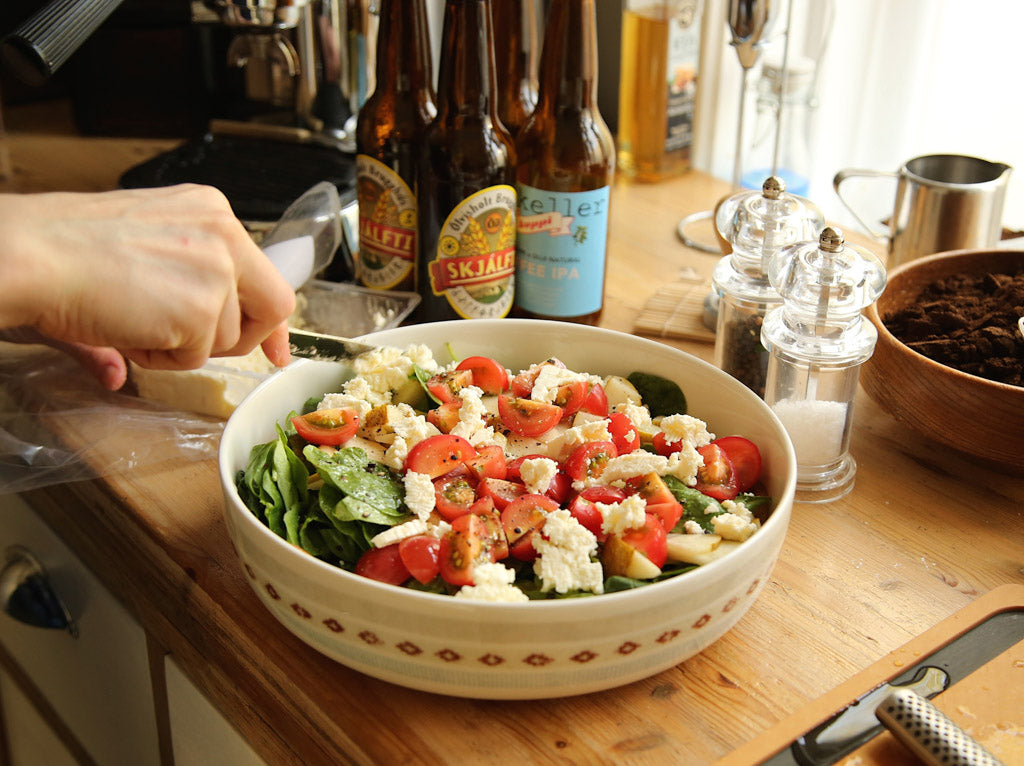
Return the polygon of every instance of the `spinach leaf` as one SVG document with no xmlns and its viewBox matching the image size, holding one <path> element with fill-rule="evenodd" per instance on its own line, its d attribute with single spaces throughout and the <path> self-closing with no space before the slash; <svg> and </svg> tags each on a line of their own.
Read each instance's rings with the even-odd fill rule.
<svg viewBox="0 0 1024 766">
<path fill-rule="evenodd" d="M 627 379 L 637 390 L 641 397 L 643 402 L 648 408 L 652 417 L 676 414 L 686 414 L 687 404 L 685 396 L 677 383 L 657 375 L 638 371 L 629 374 Z"/>
<path fill-rule="evenodd" d="M 695 521 L 707 532 L 713 532 L 712 517 L 725 512 L 718 502 L 686 484 L 675 476 L 667 475 L 663 478 L 670 491 L 683 506 L 684 512 L 679 522 L 673 531 L 680 530 L 686 521 Z"/>
<path fill-rule="evenodd" d="M 393 527 L 411 517 L 404 505 L 404 486 L 399 477 L 383 465 L 370 461 L 365 451 L 354 447 L 328 452 L 309 444 L 302 453 L 314 466 L 324 482 L 320 490 L 320 506 L 332 521 L 354 521 Z"/>
</svg>

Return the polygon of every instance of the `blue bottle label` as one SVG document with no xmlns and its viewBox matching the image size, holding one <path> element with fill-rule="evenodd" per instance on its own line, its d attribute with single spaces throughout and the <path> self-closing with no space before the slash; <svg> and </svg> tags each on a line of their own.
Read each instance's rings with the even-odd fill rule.
<svg viewBox="0 0 1024 766">
<path fill-rule="evenodd" d="M 602 307 L 609 212 L 610 186 L 583 192 L 551 192 L 520 184 L 519 189 L 519 213 L 516 244 L 516 302 L 528 312 L 553 317 L 576 317 L 596 312 Z"/>
</svg>

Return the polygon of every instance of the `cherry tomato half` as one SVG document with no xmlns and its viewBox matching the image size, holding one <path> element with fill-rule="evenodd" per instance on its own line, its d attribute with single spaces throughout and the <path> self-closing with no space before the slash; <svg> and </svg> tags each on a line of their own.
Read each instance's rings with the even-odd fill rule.
<svg viewBox="0 0 1024 766">
<path fill-rule="evenodd" d="M 457 371 L 469 370 L 472 375 L 472 385 L 481 388 L 485 394 L 495 395 L 503 392 L 509 387 L 509 379 L 507 370 L 502 365 L 492 358 L 480 356 L 471 356 L 461 361 L 456 367 Z"/>
<path fill-rule="evenodd" d="M 442 578 L 450 584 L 458 586 L 471 585 L 473 581 L 473 571 L 490 537 L 490 531 L 479 515 L 469 513 L 459 517 L 452 522 L 451 529 L 440 539 L 439 556 L 439 572 Z"/>
<path fill-rule="evenodd" d="M 501 479 L 483 478 L 477 487 L 480 497 L 490 497 L 498 511 L 502 510 L 512 501 L 526 493 L 526 488 L 522 483 Z"/>
<path fill-rule="evenodd" d="M 443 404 L 458 399 L 461 389 L 473 384 L 473 378 L 471 370 L 456 370 L 448 372 L 438 373 L 428 379 L 426 387 L 431 396 L 438 402 Z"/>
<path fill-rule="evenodd" d="M 654 515 L 658 518 L 666 532 L 671 532 L 678 523 L 681 518 L 684 511 L 683 505 L 677 501 L 657 503 L 648 503 L 646 507 L 647 512 Z"/>
<path fill-rule="evenodd" d="M 426 474 L 435 479 L 451 471 L 466 461 L 477 456 L 477 452 L 470 442 L 461 437 L 449 434 L 439 434 L 425 439 L 414 445 L 410 450 L 406 460 L 406 470 Z"/>
<path fill-rule="evenodd" d="M 533 387 L 537 377 L 545 365 L 551 365 L 565 370 L 565 365 L 558 359 L 553 358 L 539 364 L 536 364 L 514 376 L 510 383 L 510 387 L 513 395 L 522 398 L 529 398 L 532 392 Z"/>
<path fill-rule="evenodd" d="M 641 495 L 647 504 L 658 504 L 675 502 L 676 498 L 662 478 L 655 472 L 651 472 L 641 477 L 628 481 L 630 487 L 634 488 L 637 494 Z"/>
<path fill-rule="evenodd" d="M 428 535 L 417 535 L 401 540 L 398 544 L 398 550 L 403 563 L 411 575 L 422 584 L 426 584 L 432 581 L 439 573 L 439 562 L 440 542 L 438 538 Z"/>
<path fill-rule="evenodd" d="M 594 503 L 601 503 L 610 505 L 622 502 L 627 496 L 623 490 L 614 487 L 602 486 L 596 486 L 582 490 L 570 503 L 568 508 L 572 516 L 582 525 L 594 534 L 599 542 L 603 542 L 607 536 L 603 531 L 603 516 Z"/>
<path fill-rule="evenodd" d="M 734 499 L 738 493 L 736 477 L 732 464 L 726 452 L 719 445 L 712 443 L 697 449 L 704 459 L 704 465 L 698 469 L 697 476 L 696 489 L 706 495 L 720 501 Z"/>
<path fill-rule="evenodd" d="M 663 566 L 667 558 L 667 533 L 660 520 L 655 514 L 646 512 L 644 526 L 629 530 L 621 536 L 622 540 L 643 554 L 654 564 L 659 567 Z"/>
<path fill-rule="evenodd" d="M 639 433 L 631 421 L 624 413 L 617 412 L 609 415 L 609 424 L 608 429 L 614 443 L 620 455 L 628 454 L 641 447 L 641 439 Z"/>
<path fill-rule="evenodd" d="M 534 437 L 542 435 L 558 424 L 562 417 L 563 410 L 556 405 L 503 394 L 498 396 L 498 412 L 503 424 L 511 431 L 521 436 Z"/>
<path fill-rule="evenodd" d="M 588 478 L 599 478 L 608 462 L 619 454 L 615 444 L 608 441 L 589 441 L 574 448 L 565 464 L 565 470 L 569 477 L 575 480 L 582 480 Z"/>
<path fill-rule="evenodd" d="M 354 572 L 358 575 L 394 585 L 401 585 L 411 576 L 400 555 L 399 544 L 395 543 L 381 548 L 372 548 L 363 553 L 356 565 Z"/>
<path fill-rule="evenodd" d="M 667 457 L 674 453 L 681 451 L 682 445 L 682 441 L 669 441 L 664 433 L 660 431 L 653 435 L 653 446 L 657 454 Z"/>
<path fill-rule="evenodd" d="M 564 384 L 558 387 L 552 402 L 562 408 L 563 412 L 563 417 L 574 414 L 582 408 L 587 396 L 587 382 L 584 380 L 578 380 L 571 383 Z"/>
<path fill-rule="evenodd" d="M 462 405 L 462 399 L 453 399 L 427 411 L 426 416 L 427 421 L 437 427 L 440 432 L 447 434 L 460 422 L 460 409 Z"/>
<path fill-rule="evenodd" d="M 740 436 L 727 436 L 716 439 L 713 443 L 718 445 L 727 454 L 735 472 L 738 492 L 745 492 L 755 485 L 760 478 L 762 466 L 762 458 L 758 448 L 752 441 Z"/>
<path fill-rule="evenodd" d="M 510 553 L 514 558 L 523 561 L 533 561 L 538 556 L 532 541 L 532 534 L 542 529 L 547 513 L 557 510 L 559 506 L 557 502 L 543 495 L 525 494 L 508 504 L 501 514 L 501 523 L 508 541 Z"/>
<path fill-rule="evenodd" d="M 436 510 L 445 520 L 450 522 L 463 515 L 470 512 L 471 508 L 478 498 L 474 483 L 470 481 L 468 471 L 455 471 L 444 475 L 434 480 Z"/>
<path fill-rule="evenodd" d="M 484 445 L 477 448 L 478 455 L 465 461 L 465 463 L 478 480 L 486 478 L 506 479 L 508 470 L 503 448 L 496 445 Z"/>
<path fill-rule="evenodd" d="M 359 424 L 359 417 L 355 411 L 341 408 L 332 408 L 314 411 L 300 416 L 293 417 L 291 421 L 299 436 L 308 442 L 320 445 L 340 445 L 352 438 L 355 434 Z"/>
<path fill-rule="evenodd" d="M 609 413 L 609 406 L 606 393 L 602 384 L 596 383 L 590 386 L 582 407 L 583 411 L 603 417 L 607 417 Z"/>
</svg>

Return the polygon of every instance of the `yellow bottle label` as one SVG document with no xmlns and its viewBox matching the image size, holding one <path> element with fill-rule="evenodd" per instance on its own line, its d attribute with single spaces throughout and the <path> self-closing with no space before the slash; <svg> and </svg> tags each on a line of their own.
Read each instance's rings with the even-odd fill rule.
<svg viewBox="0 0 1024 766">
<path fill-rule="evenodd" d="M 367 155 L 357 155 L 357 194 L 359 213 L 359 280 L 367 286 L 378 289 L 390 289 L 400 284 L 410 274 L 416 263 L 418 214 L 416 199 L 406 182 L 386 165 Z"/>
<path fill-rule="evenodd" d="M 429 263 L 429 277 L 433 294 L 445 297 L 455 312 L 463 318 L 501 318 L 507 316 L 512 306 L 514 292 L 517 194 L 513 186 L 499 185 L 486 188 L 464 199 L 452 210 L 440 231 L 435 259 Z"/>
</svg>

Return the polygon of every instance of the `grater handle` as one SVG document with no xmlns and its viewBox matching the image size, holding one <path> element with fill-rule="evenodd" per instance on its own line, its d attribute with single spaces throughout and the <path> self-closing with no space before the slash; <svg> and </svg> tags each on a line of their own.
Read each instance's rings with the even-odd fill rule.
<svg viewBox="0 0 1024 766">
<path fill-rule="evenodd" d="M 928 766 L 1004 766 L 1001 761 L 993 756 L 924 697 L 909 689 L 899 689 L 886 697 L 876 708 L 876 717 L 905 746 Z"/>
</svg>

